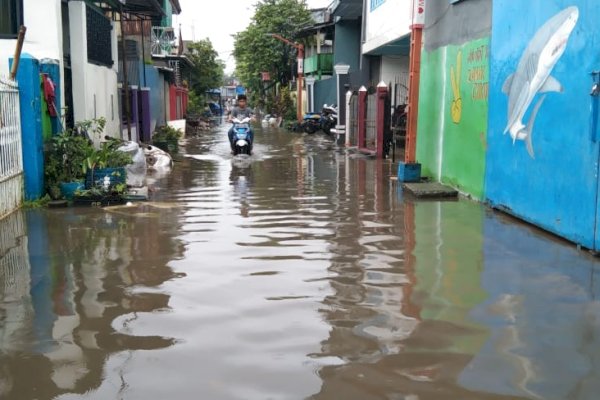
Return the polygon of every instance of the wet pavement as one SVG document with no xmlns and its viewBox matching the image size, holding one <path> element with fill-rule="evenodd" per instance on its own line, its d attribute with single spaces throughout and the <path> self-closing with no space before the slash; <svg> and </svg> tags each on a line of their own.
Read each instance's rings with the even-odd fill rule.
<svg viewBox="0 0 600 400">
<path fill-rule="evenodd" d="M 229 156 L 224 125 L 220 131 L 189 140 L 171 175 L 153 178 L 152 201 L 128 207 L 22 211 L 0 222 L 0 399 L 407 399 L 597 399 L 600 392 L 600 290 L 598 260 L 566 243 L 470 201 L 412 201 L 388 178 L 396 172 L 389 164 L 338 151 L 329 138 L 319 133 L 309 136 L 272 129 L 257 132 L 255 154 L 249 158 Z"/>
</svg>

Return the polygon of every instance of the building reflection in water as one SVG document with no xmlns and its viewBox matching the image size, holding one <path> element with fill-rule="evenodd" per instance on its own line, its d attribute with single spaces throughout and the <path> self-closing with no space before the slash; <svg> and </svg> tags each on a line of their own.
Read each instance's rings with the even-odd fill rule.
<svg viewBox="0 0 600 400">
<path fill-rule="evenodd" d="M 470 318 L 470 311 L 487 297 L 480 284 L 483 262 L 483 241 L 482 236 L 484 212 L 479 206 L 461 202 L 412 202 L 398 197 L 395 185 L 388 183 L 389 164 L 362 159 L 345 157 L 339 160 L 335 222 L 336 233 L 330 248 L 334 256 L 330 269 L 333 294 L 326 297 L 321 311 L 331 327 L 329 337 L 322 342 L 321 353 L 310 355 L 318 359 L 339 360 L 321 368 L 318 373 L 322 380 L 321 390 L 312 399 L 379 399 L 383 398 L 444 399 L 503 399 L 509 397 L 466 389 L 457 383 L 460 374 L 482 347 L 490 331 Z"/>
<path fill-rule="evenodd" d="M 75 209 L 17 212 L 0 222 L 0 366 L 0 398 L 53 398 L 63 393 L 87 393 L 102 383 L 105 364 L 110 355 L 119 352 L 142 349 L 158 349 L 172 346 L 174 339 L 154 335 L 136 327 L 136 322 L 147 313 L 169 309 L 169 295 L 160 292 L 160 284 L 178 276 L 168 265 L 170 261 L 183 255 L 182 245 L 174 240 L 177 228 L 172 207 L 158 208 L 151 205 L 140 205 L 127 209 Z"/>
</svg>

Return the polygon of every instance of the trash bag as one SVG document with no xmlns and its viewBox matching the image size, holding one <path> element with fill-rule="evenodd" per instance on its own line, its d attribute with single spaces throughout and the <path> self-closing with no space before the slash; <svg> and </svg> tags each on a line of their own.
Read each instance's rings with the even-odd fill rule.
<svg viewBox="0 0 600 400">
<path fill-rule="evenodd" d="M 144 149 L 147 165 L 148 169 L 155 170 L 165 171 L 170 169 L 172 165 L 172 159 L 170 154 L 159 148 L 151 145 L 147 145 Z"/>
<path fill-rule="evenodd" d="M 128 186 L 135 187 L 143 187 L 146 183 L 146 175 L 147 169 L 145 153 L 141 147 L 136 142 L 127 142 L 117 149 L 131 155 L 133 162 L 126 166 L 127 178 L 126 182 Z"/>
</svg>

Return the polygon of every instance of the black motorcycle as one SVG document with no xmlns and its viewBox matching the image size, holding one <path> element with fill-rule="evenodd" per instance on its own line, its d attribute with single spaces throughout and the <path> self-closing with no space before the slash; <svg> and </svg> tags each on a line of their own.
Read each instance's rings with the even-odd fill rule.
<svg viewBox="0 0 600 400">
<path fill-rule="evenodd" d="M 329 135 L 331 134 L 331 129 L 337 125 L 338 117 L 338 108 L 334 105 L 329 105 L 325 104 L 322 109 L 320 123 L 320 127 L 323 132 Z"/>
</svg>

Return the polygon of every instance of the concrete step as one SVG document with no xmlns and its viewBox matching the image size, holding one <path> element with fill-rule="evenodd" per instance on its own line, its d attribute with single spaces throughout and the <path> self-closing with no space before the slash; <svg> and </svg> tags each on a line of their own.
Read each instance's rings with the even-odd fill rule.
<svg viewBox="0 0 600 400">
<path fill-rule="evenodd" d="M 430 199 L 435 198 L 456 198 L 458 195 L 458 191 L 450 186 L 444 185 L 438 182 L 419 182 L 415 183 L 403 183 L 402 185 L 403 189 L 407 191 L 416 197 L 421 198 L 426 198 Z"/>
</svg>

